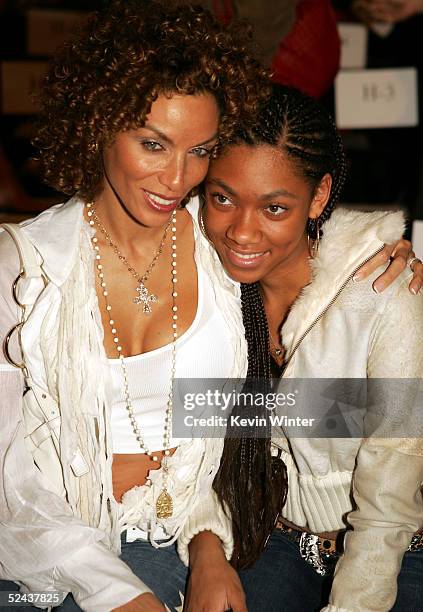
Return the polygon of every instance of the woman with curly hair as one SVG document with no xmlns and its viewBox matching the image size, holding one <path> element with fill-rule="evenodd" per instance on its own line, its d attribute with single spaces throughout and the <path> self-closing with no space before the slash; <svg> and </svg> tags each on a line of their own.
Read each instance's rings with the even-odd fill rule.
<svg viewBox="0 0 423 612">
<path fill-rule="evenodd" d="M 267 74 L 249 53 L 250 36 L 247 28 L 227 29 L 200 7 L 184 6 L 173 8 L 151 0 L 113 2 L 104 14 L 95 14 L 54 60 L 41 93 L 42 115 L 36 144 L 48 183 L 73 197 L 67 203 L 51 208 L 22 226 L 22 233 L 35 249 L 35 267 L 41 266 L 46 286 L 26 269 L 27 278 L 18 282 L 19 301 L 31 307 L 27 322 L 10 336 L 6 352 L 12 362 L 20 361 L 12 344 L 19 337 L 25 364 L 26 384 L 31 387 L 22 407 L 22 375 L 2 357 L 2 393 L 1 578 L 19 582 L 29 592 L 55 592 L 61 599 L 43 600 L 57 603 L 70 591 L 63 610 L 164 610 L 160 600 L 172 608 L 180 603 L 179 591 L 183 593 L 187 571 L 177 557 L 174 543 L 203 491 L 212 484 L 221 450 L 221 441 L 174 439 L 171 434 L 173 378 L 178 377 L 223 377 L 244 375 L 246 356 L 236 290 L 213 261 L 195 223 L 197 200 L 190 197 L 207 172 L 209 157 L 220 135 L 230 135 L 235 119 L 253 112 L 268 90 Z M 21 265 L 9 233 L 1 234 L 1 339 L 20 321 L 21 310 L 10 294 Z"/>
<path fill-rule="evenodd" d="M 2 458 L 0 559 L 2 579 L 18 582 L 30 594 L 44 593 L 38 604 L 59 603 L 70 592 L 62 610 L 134 610 L 154 612 L 179 605 L 188 572 L 176 556 L 174 543 L 186 528 L 188 516 L 213 484 L 223 444 L 220 440 L 179 440 L 171 436 L 172 386 L 175 377 L 227 378 L 245 375 L 247 358 L 237 285 L 228 279 L 197 225 L 198 200 L 192 194 L 206 174 L 210 155 L 219 137 L 230 138 L 235 122 L 252 114 L 269 90 L 266 74 L 250 55 L 248 31 L 225 29 L 202 9 L 190 6 L 171 8 L 156 0 L 113 2 L 105 13 L 95 15 L 53 62 L 42 93 L 42 118 L 37 141 L 48 183 L 74 197 L 23 224 L 15 239 L 20 246 L 21 263 L 9 234 L 1 234 L 1 337 L 7 337 L 1 367 Z M 22 365 L 22 374 L 10 363 Z M 22 402 L 23 381 L 27 388 Z"/>
</svg>

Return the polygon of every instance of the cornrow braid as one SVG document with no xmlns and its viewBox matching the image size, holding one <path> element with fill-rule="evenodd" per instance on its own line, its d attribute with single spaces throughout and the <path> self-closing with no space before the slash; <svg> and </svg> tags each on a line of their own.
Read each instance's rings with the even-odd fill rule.
<svg viewBox="0 0 423 612">
<path fill-rule="evenodd" d="M 267 319 L 264 310 L 259 285 L 259 283 L 241 284 L 241 297 L 242 311 L 245 328 L 245 333 L 248 346 L 252 347 L 257 346 L 257 350 L 248 362 L 248 367 L 247 378 L 269 380 L 271 376 L 270 357 L 268 349 L 269 339 L 269 335 Z M 261 308 L 255 314 L 256 305 L 261 304 Z"/>
<path fill-rule="evenodd" d="M 274 85 L 271 97 L 262 106 L 254 122 L 238 127 L 231 139 L 220 143 L 217 155 L 228 146 L 236 144 L 247 144 L 251 146 L 266 144 L 277 147 L 294 163 L 301 175 L 308 180 L 315 189 L 325 174 L 330 174 L 332 178 L 332 186 L 328 203 L 319 218 L 320 225 L 327 221 L 339 199 L 346 177 L 346 162 L 343 144 L 332 117 L 326 111 L 316 100 L 299 91 L 280 85 Z M 316 238 L 317 226 L 316 220 L 308 219 L 307 232 L 312 239 Z"/>
<path fill-rule="evenodd" d="M 270 428 L 265 436 L 251 436 L 252 429 L 248 427 L 239 437 L 232 437 L 232 432 L 228 431 L 220 467 L 215 479 L 213 486 L 219 498 L 225 501 L 231 512 L 234 545 L 233 564 L 240 569 L 250 566 L 256 559 L 265 546 L 268 536 L 275 524 L 275 520 L 284 504 L 287 491 L 287 478 L 285 465 L 279 459 L 271 457 Z M 268 325 L 261 296 L 259 283 L 241 285 L 241 298 L 242 312 L 248 349 L 248 366 L 247 379 L 243 391 L 265 393 L 271 389 L 271 374 Z M 252 416 L 266 416 L 266 408 L 252 407 Z M 232 415 L 240 414 L 244 416 L 249 407 L 238 405 L 233 410 Z M 234 462 L 235 457 L 240 460 Z"/>
<path fill-rule="evenodd" d="M 274 86 L 272 95 L 261 108 L 258 114 L 249 125 L 239 125 L 232 138 L 220 144 L 215 155 L 219 155 L 226 146 L 245 144 L 252 146 L 269 145 L 280 149 L 293 163 L 297 171 L 316 189 L 325 174 L 330 174 L 332 178 L 331 192 L 326 206 L 318 220 L 308 219 L 306 231 L 313 240 L 321 230 L 321 226 L 330 216 L 339 199 L 346 175 L 346 163 L 342 142 L 332 119 L 315 100 L 296 90 L 281 86 Z M 259 556 L 273 528 L 275 519 L 285 503 L 288 485 L 286 467 L 282 461 L 271 455 L 271 435 L 266 438 L 255 437 L 236 439 L 226 437 L 220 468 L 213 486 L 219 498 L 232 517 L 235 548 L 232 563 L 239 568 L 250 566 Z M 266 315 L 258 282 L 251 285 L 241 284 L 242 313 L 248 347 L 248 369 L 246 385 L 261 381 L 270 381 L 269 335 Z"/>
</svg>

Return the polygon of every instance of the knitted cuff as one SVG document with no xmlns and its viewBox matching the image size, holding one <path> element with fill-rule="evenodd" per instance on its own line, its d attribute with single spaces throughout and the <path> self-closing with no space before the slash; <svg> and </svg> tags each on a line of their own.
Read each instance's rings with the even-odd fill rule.
<svg viewBox="0 0 423 612">
<path fill-rule="evenodd" d="M 203 531 L 209 531 L 216 535 L 220 538 L 226 558 L 229 560 L 233 552 L 233 546 L 232 527 L 230 518 L 226 514 L 215 493 L 211 491 L 208 496 L 199 502 L 187 520 L 178 538 L 177 545 L 179 555 L 183 563 L 187 566 L 189 565 L 189 554 L 188 545 L 195 535 Z"/>
</svg>

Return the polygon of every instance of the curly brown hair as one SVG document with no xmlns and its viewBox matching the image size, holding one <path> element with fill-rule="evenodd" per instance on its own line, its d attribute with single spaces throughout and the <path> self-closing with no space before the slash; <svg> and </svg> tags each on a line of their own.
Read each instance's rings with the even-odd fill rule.
<svg viewBox="0 0 423 612">
<path fill-rule="evenodd" d="M 40 160 L 46 182 L 58 190 L 67 194 L 79 193 L 83 198 L 91 199 L 99 192 L 103 178 L 102 150 L 112 143 L 117 133 L 142 126 L 153 102 L 159 94 L 183 93 L 188 95 L 209 92 L 215 96 L 221 113 L 219 132 L 227 138 L 241 116 L 253 115 L 268 90 L 268 75 L 252 54 L 252 39 L 250 29 L 242 23 L 224 27 L 204 8 L 194 5 L 172 6 L 160 0 L 114 0 L 105 12 L 94 13 L 76 35 L 62 49 L 52 62 L 40 94 L 41 115 L 38 124 L 38 134 L 34 142 L 40 153 Z"/>
</svg>

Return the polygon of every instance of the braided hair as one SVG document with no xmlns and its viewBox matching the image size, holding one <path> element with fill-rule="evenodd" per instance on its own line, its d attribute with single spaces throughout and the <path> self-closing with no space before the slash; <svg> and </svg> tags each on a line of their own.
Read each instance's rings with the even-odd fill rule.
<svg viewBox="0 0 423 612">
<path fill-rule="evenodd" d="M 306 230 L 312 240 L 322 233 L 321 226 L 330 216 L 339 198 L 346 177 L 346 164 L 342 142 L 332 119 L 316 101 L 299 91 L 275 84 L 271 96 L 261 108 L 258 114 L 248 126 L 240 125 L 231 140 L 221 143 L 217 155 L 228 146 L 242 144 L 257 146 L 265 144 L 276 147 L 282 151 L 315 191 L 325 173 L 332 176 L 331 194 L 325 207 L 318 220 L 308 218 Z M 261 553 L 273 528 L 286 499 L 288 484 L 286 467 L 280 459 L 271 456 L 271 437 L 252 437 L 226 437 L 221 463 L 213 485 L 218 497 L 231 516 L 234 536 L 234 552 L 232 563 L 240 569 L 253 565 Z M 242 313 L 248 349 L 248 361 L 247 384 L 253 381 L 260 381 L 261 386 L 271 387 L 271 375 L 268 325 L 258 281 L 253 284 L 241 284 Z"/>
</svg>

